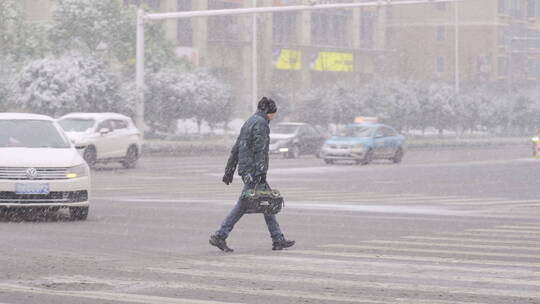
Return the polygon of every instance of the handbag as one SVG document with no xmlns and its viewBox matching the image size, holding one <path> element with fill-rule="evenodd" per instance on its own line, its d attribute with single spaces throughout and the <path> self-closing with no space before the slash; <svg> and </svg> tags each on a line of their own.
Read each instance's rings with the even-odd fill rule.
<svg viewBox="0 0 540 304">
<path fill-rule="evenodd" d="M 254 213 L 275 214 L 279 213 L 284 206 L 284 202 L 283 198 L 280 193 L 277 189 L 271 189 L 269 185 L 266 182 L 264 187 L 261 189 L 258 184 L 252 189 L 245 190 L 241 196 L 242 206 L 246 213 Z"/>
</svg>

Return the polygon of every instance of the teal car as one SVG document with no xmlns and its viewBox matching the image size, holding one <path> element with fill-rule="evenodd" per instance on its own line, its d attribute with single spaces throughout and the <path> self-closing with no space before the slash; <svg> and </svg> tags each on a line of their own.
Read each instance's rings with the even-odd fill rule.
<svg viewBox="0 0 540 304">
<path fill-rule="evenodd" d="M 389 126 L 382 124 L 351 124 L 346 126 L 339 134 L 332 137 L 325 142 L 321 149 L 321 157 L 328 165 L 337 161 L 344 160 L 353 161 L 359 164 L 366 165 L 375 159 L 387 159 L 397 163 L 401 162 L 405 152 L 405 137 Z"/>
</svg>

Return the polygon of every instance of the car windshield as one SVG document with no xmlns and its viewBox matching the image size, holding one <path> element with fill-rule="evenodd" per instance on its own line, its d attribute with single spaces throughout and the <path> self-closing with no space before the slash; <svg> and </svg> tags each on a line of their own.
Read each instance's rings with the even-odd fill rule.
<svg viewBox="0 0 540 304">
<path fill-rule="evenodd" d="M 339 134 L 340 136 L 351 137 L 371 137 L 374 128 L 370 127 L 362 126 L 346 126 Z"/>
<path fill-rule="evenodd" d="M 66 132 L 85 132 L 89 130 L 93 127 L 95 123 L 95 119 L 70 118 L 67 118 L 59 121 L 59 123 Z"/>
<path fill-rule="evenodd" d="M 278 124 L 272 129 L 272 133 L 279 134 L 294 134 L 297 130 L 299 127 L 298 125 L 284 124 Z"/>
<path fill-rule="evenodd" d="M 70 144 L 59 131 L 51 121 L 37 120 L 0 120 L 0 148 L 16 147 L 33 148 L 69 148 Z"/>
</svg>

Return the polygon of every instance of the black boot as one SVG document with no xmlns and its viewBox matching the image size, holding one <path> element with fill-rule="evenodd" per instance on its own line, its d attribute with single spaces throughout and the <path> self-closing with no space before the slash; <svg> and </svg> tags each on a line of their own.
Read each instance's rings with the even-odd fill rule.
<svg viewBox="0 0 540 304">
<path fill-rule="evenodd" d="M 233 252 L 234 250 L 228 247 L 224 238 L 220 237 L 219 236 L 214 234 L 210 236 L 209 242 L 211 245 L 216 247 L 225 252 Z"/>
<path fill-rule="evenodd" d="M 280 239 L 282 240 L 274 241 L 273 244 L 272 250 L 280 250 L 291 247 L 292 246 L 296 243 L 294 242 L 296 241 L 292 240 Z"/>
</svg>

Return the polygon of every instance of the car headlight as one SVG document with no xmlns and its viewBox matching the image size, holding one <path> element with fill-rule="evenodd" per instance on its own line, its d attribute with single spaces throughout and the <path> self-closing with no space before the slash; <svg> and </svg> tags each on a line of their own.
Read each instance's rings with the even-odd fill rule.
<svg viewBox="0 0 540 304">
<path fill-rule="evenodd" d="M 86 164 L 82 164 L 77 166 L 69 168 L 66 171 L 66 178 L 70 179 L 87 176 L 88 174 L 88 167 Z"/>
</svg>

